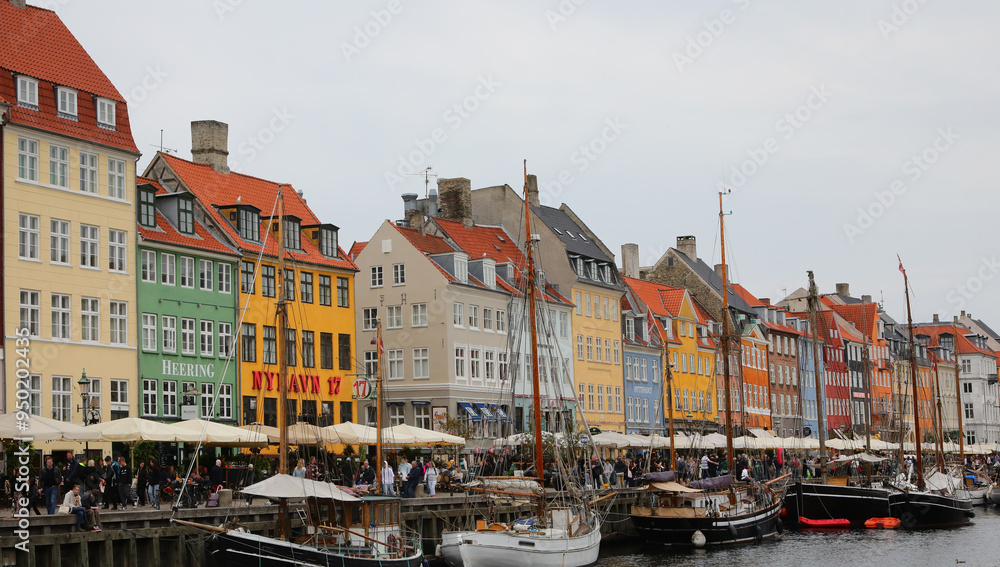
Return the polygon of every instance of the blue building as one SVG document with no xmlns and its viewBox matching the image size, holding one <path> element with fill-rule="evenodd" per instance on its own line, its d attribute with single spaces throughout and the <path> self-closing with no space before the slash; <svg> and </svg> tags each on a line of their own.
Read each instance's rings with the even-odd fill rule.
<svg viewBox="0 0 1000 567">
<path fill-rule="evenodd" d="M 662 436 L 665 432 L 665 418 L 663 408 L 664 392 L 663 353 L 663 328 L 635 296 L 628 287 L 622 302 L 623 348 L 623 372 L 626 434 L 648 434 L 655 433 Z"/>
<path fill-rule="evenodd" d="M 798 360 L 799 384 L 802 399 L 801 406 L 803 425 L 802 437 L 818 438 L 817 383 L 815 376 L 814 357 L 812 339 L 813 335 L 808 319 L 789 319 L 790 324 L 802 333 L 798 339 Z M 819 358 L 819 364 L 820 376 L 825 373 L 822 354 Z M 823 345 L 821 341 L 818 347 L 822 353 Z"/>
</svg>

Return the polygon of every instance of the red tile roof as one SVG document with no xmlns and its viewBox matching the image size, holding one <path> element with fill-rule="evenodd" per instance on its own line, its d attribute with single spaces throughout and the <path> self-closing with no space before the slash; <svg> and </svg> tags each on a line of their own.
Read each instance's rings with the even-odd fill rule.
<svg viewBox="0 0 1000 567">
<path fill-rule="evenodd" d="M 38 110 L 17 106 L 11 106 L 10 123 L 23 125 L 135 153 L 139 153 L 131 134 L 126 101 L 99 67 L 54 12 L 32 6 L 21 10 L 5 0 L 0 2 L 0 67 L 10 73 L 0 73 L 0 98 L 13 103 L 17 98 L 14 75 L 25 75 L 38 79 Z M 57 117 L 54 86 L 64 86 L 78 90 L 77 120 Z M 96 120 L 96 104 L 91 95 L 116 101 L 116 130 L 99 127 Z"/>
<path fill-rule="evenodd" d="M 267 232 L 265 218 L 277 213 L 276 208 L 277 193 L 281 184 L 234 172 L 227 174 L 217 172 L 207 165 L 197 164 L 159 151 L 154 159 L 162 159 L 185 185 L 213 215 L 217 223 L 247 252 L 259 253 L 262 244 L 243 240 L 228 218 L 218 210 L 217 206 L 251 205 L 259 209 L 262 223 L 260 234 L 262 239 Z M 338 258 L 328 258 L 322 255 L 303 230 L 300 236 L 300 251 L 286 250 L 286 259 L 335 268 L 357 270 L 355 263 L 344 253 L 342 248 L 338 248 Z M 285 185 L 289 190 L 283 192 L 285 215 L 292 215 L 301 219 L 301 226 L 322 224 L 291 185 Z M 264 253 L 277 258 L 279 248 L 273 235 L 268 237 Z"/>
<path fill-rule="evenodd" d="M 733 290 L 738 295 L 752 307 L 765 307 L 766 305 L 753 295 L 745 288 L 741 284 L 731 283 L 730 286 Z"/>
<path fill-rule="evenodd" d="M 990 349 L 981 348 L 974 344 L 966 335 L 973 334 L 968 328 L 962 325 L 958 325 L 958 350 L 960 354 L 981 354 L 993 357 L 998 357 L 998 354 Z M 932 325 L 918 325 L 914 326 L 914 336 L 919 335 L 928 335 L 931 340 L 931 345 L 938 345 L 940 335 L 945 334 L 949 334 L 953 335 L 955 332 L 955 326 L 948 324 Z"/>
<path fill-rule="evenodd" d="M 878 308 L 878 304 L 869 302 L 870 303 L 862 303 L 839 305 L 833 303 L 830 307 L 841 316 L 855 325 L 857 329 L 870 339 L 877 337 L 877 322 L 879 321 Z"/>
<path fill-rule="evenodd" d="M 186 235 L 179 232 L 161 213 L 157 212 L 156 217 L 157 225 L 155 229 L 137 225 L 139 233 L 143 241 L 158 242 L 188 247 L 214 252 L 238 256 L 238 251 L 216 238 L 201 222 L 195 219 L 195 235 Z M 137 185 L 150 184 L 157 188 L 156 195 L 163 195 L 169 192 L 157 182 L 143 177 L 137 177 Z"/>
<path fill-rule="evenodd" d="M 355 260 L 368 243 L 367 240 L 363 242 L 355 242 L 350 249 L 348 254 L 352 261 Z"/>
<path fill-rule="evenodd" d="M 623 281 L 633 292 L 655 315 L 672 318 L 677 317 L 686 290 L 649 281 L 623 276 Z"/>
<path fill-rule="evenodd" d="M 433 219 L 446 235 L 468 254 L 471 260 L 482 258 L 490 258 L 499 263 L 509 262 L 516 266 L 526 266 L 526 258 L 520 249 L 503 227 L 497 226 L 475 225 L 469 229 L 460 222 L 439 218 Z"/>
<path fill-rule="evenodd" d="M 442 237 L 436 235 L 426 234 L 421 234 L 415 229 L 394 225 L 397 230 L 405 237 L 409 240 L 412 245 L 425 254 L 434 254 L 449 253 L 457 251 L 455 247 L 450 244 Z"/>
</svg>

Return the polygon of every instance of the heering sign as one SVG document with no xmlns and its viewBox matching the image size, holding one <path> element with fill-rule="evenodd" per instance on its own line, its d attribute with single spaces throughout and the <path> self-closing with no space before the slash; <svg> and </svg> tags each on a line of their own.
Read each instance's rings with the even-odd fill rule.
<svg viewBox="0 0 1000 567">
<path fill-rule="evenodd" d="M 320 385 L 321 377 L 313 375 L 288 374 L 287 391 L 320 394 Z M 252 389 L 257 390 L 265 389 L 269 391 L 276 390 L 278 386 L 278 373 L 274 372 L 252 371 Z M 338 376 L 332 376 L 324 380 L 328 383 L 328 394 L 335 395 L 340 393 L 342 378 Z"/>
<path fill-rule="evenodd" d="M 165 375 L 183 377 L 215 378 L 215 367 L 210 364 L 202 364 L 182 363 L 166 360 L 162 360 L 162 373 Z"/>
</svg>

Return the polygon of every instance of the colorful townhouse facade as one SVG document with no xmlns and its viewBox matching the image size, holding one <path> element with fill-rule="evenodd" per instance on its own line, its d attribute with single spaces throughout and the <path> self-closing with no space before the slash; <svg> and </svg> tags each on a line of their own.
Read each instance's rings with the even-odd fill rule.
<svg viewBox="0 0 1000 567">
<path fill-rule="evenodd" d="M 138 325 L 140 336 L 139 361 L 139 416 L 148 419 L 167 421 L 191 419 L 209 419 L 233 425 L 238 422 L 237 403 L 239 358 L 235 357 L 238 299 L 237 277 L 240 264 L 239 250 L 225 239 L 202 204 L 189 192 L 170 193 L 156 181 L 140 177 L 138 181 Z"/>
<path fill-rule="evenodd" d="M 241 424 L 260 423 L 270 426 L 278 425 L 280 412 L 286 412 L 288 424 L 300 421 L 325 425 L 357 419 L 351 386 L 362 365 L 357 363 L 354 318 L 354 278 L 356 266 L 338 244 L 338 227 L 320 221 L 293 187 L 228 170 L 228 125 L 213 121 L 192 122 L 192 162 L 159 152 L 147 167 L 145 176 L 158 182 L 171 193 L 191 193 L 212 221 L 240 251 L 236 340 L 239 357 L 239 397 L 235 407 Z M 288 315 L 285 337 L 278 337 L 277 311 L 280 301 Z M 287 374 L 280 376 L 277 341 L 282 341 Z M 278 403 L 281 387 L 287 388 L 288 406 L 282 409 Z M 279 274 L 279 237 L 283 243 L 285 271 Z"/>
<path fill-rule="evenodd" d="M 670 323 L 662 324 L 655 319 L 651 308 L 639 298 L 630 283 L 631 279 L 624 277 L 626 291 L 622 301 L 623 345 L 623 363 L 626 433 L 653 434 L 664 435 L 665 417 L 668 413 L 665 404 L 669 391 L 670 384 L 663 370 L 669 351 L 678 347 L 680 342 L 671 337 L 669 331 Z"/>
<path fill-rule="evenodd" d="M 14 410 L 15 381 L 23 377 L 26 382 L 30 413 L 78 424 L 138 414 L 136 300 L 135 164 L 140 154 L 132 137 L 126 100 L 54 12 L 19 2 L 0 2 L 0 108 L 4 242 L 2 254 L 3 327 L 5 331 L 3 374 L 4 411 Z M 75 449 L 82 453 L 83 443 L 65 443 L 45 450 Z M 82 388 L 89 379 L 89 407 L 83 407 Z M 94 443 L 89 446 L 96 453 L 109 450 L 111 444 Z M 23 35 L 25 29 L 35 30 L 30 36 Z"/>
</svg>

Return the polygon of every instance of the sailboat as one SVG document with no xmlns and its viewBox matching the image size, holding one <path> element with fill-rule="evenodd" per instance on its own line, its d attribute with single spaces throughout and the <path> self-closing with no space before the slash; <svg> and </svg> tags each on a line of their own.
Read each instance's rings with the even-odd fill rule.
<svg viewBox="0 0 1000 567">
<path fill-rule="evenodd" d="M 402 530 L 400 522 L 400 499 L 396 497 L 356 495 L 335 485 L 288 475 L 288 411 L 278 413 L 279 441 L 279 472 L 268 479 L 243 488 L 244 494 L 278 500 L 278 518 L 274 537 L 253 534 L 236 525 L 219 527 L 172 519 L 174 523 L 200 529 L 211 534 L 207 545 L 212 563 L 221 567 L 341 566 L 346 567 L 421 567 L 424 563 L 420 536 Z M 283 189 L 279 189 L 277 197 L 278 223 L 278 274 L 285 273 L 284 227 Z M 283 341 L 278 340 L 278 350 L 280 407 L 287 408 L 287 364 Z M 287 324 L 287 307 L 284 293 L 279 286 L 276 313 L 278 337 L 284 337 Z M 303 525 L 299 534 L 292 531 L 289 501 L 305 501 Z M 381 423 L 376 423 L 378 462 L 381 462 Z M 379 362 L 376 396 L 382 395 L 382 366 Z M 382 353 L 381 326 L 377 329 L 380 358 Z M 376 467 L 376 480 L 381 478 Z M 282 286 L 283 278 L 278 278 L 278 284 Z"/>
<path fill-rule="evenodd" d="M 820 349 L 818 345 L 820 329 L 818 322 L 818 294 L 812 271 L 808 271 L 810 318 L 813 336 L 812 344 L 816 385 L 820 465 L 822 473 L 819 482 L 810 482 L 800 479 L 791 486 L 785 499 L 786 519 L 791 523 L 809 524 L 811 520 L 845 520 L 855 527 L 862 527 L 870 518 L 881 518 L 889 515 L 889 490 L 880 485 L 869 482 L 866 486 L 848 486 L 846 477 L 837 477 L 843 480 L 843 484 L 830 482 L 827 469 L 824 380 L 819 370 Z M 866 436 L 867 453 L 870 453 L 871 434 Z"/>
<path fill-rule="evenodd" d="M 544 567 L 581 567 L 595 563 L 599 555 L 601 536 L 601 519 L 591 506 L 597 501 L 586 502 L 579 498 L 565 505 L 548 507 L 543 476 L 543 446 L 538 346 L 538 331 L 536 305 L 538 294 L 537 273 L 535 269 L 528 189 L 527 171 L 525 162 L 525 190 L 526 278 L 527 286 L 525 297 L 528 304 L 528 328 L 530 336 L 533 410 L 534 469 L 536 478 L 524 478 L 516 484 L 523 486 L 532 480 L 538 488 L 534 493 L 484 489 L 483 492 L 507 495 L 519 494 L 530 499 L 534 508 L 534 517 L 527 520 L 510 523 L 481 523 L 476 530 L 444 531 L 438 553 L 450 567 L 500 567 L 521 566 Z M 571 496 L 580 492 L 573 486 L 568 486 L 568 492 Z"/>
<path fill-rule="evenodd" d="M 630 517 L 638 534 L 651 546 L 697 547 L 716 546 L 757 542 L 777 538 L 784 529 L 780 518 L 786 475 L 765 483 L 750 481 L 749 485 L 737 484 L 732 474 L 692 482 L 685 486 L 675 481 L 673 471 L 646 476 L 657 479 L 650 483 L 647 495 L 639 497 L 645 502 L 632 506 Z M 734 471 L 733 424 L 730 381 L 730 343 L 732 339 L 729 317 L 727 268 L 725 260 L 725 238 L 722 199 L 724 193 L 719 192 L 722 265 L 723 331 L 721 338 L 725 395 L 727 455 L 729 471 Z"/>
<path fill-rule="evenodd" d="M 913 404 L 913 416 L 917 482 L 915 486 L 909 484 L 909 473 L 897 485 L 900 491 L 889 495 L 889 511 L 892 516 L 898 518 L 905 529 L 935 528 L 960 526 L 968 524 L 973 516 L 971 498 L 963 498 L 956 494 L 952 480 L 944 473 L 936 472 L 925 483 L 923 467 L 919 404 L 919 391 L 917 387 L 916 358 L 912 317 L 910 307 L 908 279 L 900 259 L 899 269 L 903 273 L 909 330 L 908 334 L 910 363 L 910 387 Z"/>
</svg>

